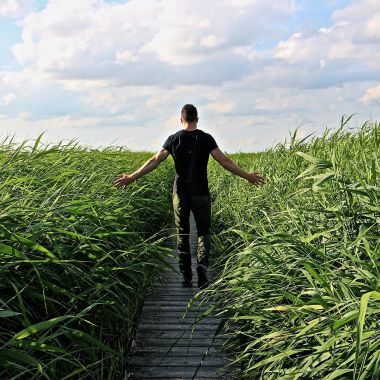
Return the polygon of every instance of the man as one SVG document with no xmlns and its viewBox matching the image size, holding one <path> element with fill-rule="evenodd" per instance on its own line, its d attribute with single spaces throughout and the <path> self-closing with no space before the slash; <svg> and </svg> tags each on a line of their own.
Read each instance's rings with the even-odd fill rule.
<svg viewBox="0 0 380 380">
<path fill-rule="evenodd" d="M 122 174 L 114 181 L 114 185 L 119 188 L 127 185 L 153 170 L 171 154 L 174 160 L 176 173 L 173 188 L 173 203 L 175 224 L 177 231 L 177 243 L 179 254 L 179 267 L 183 277 L 183 286 L 188 287 L 192 286 L 192 274 L 189 240 L 190 227 L 189 222 L 190 210 L 192 210 L 197 228 L 198 237 L 197 260 L 198 288 L 208 287 L 207 268 L 209 263 L 210 241 L 211 207 L 210 193 L 208 188 L 207 167 L 210 152 L 213 157 L 223 168 L 257 186 L 263 185 L 264 181 L 263 177 L 256 172 L 248 173 L 243 170 L 222 152 L 211 135 L 197 128 L 198 116 L 196 107 L 191 104 L 187 104 L 182 107 L 181 114 L 181 121 L 183 129 L 169 136 L 158 153 L 151 158 L 140 168 L 131 174 Z"/>
</svg>

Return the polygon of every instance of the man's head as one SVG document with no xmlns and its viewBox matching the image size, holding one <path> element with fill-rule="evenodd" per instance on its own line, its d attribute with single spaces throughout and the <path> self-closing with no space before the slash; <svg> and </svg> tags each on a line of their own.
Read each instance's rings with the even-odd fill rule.
<svg viewBox="0 0 380 380">
<path fill-rule="evenodd" d="M 183 106 L 181 112 L 181 122 L 184 123 L 194 123 L 198 122 L 198 114 L 197 109 L 194 105 L 190 104 L 187 104 Z"/>
</svg>

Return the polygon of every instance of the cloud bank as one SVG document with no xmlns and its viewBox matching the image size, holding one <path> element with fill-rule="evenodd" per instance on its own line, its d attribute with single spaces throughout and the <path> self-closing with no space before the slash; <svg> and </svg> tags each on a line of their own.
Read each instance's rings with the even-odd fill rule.
<svg viewBox="0 0 380 380">
<path fill-rule="evenodd" d="M 96 0 L 49 0 L 44 8 L 37 10 L 32 1 L 5 0 L 0 7 L 0 16 L 15 19 L 21 34 L 11 49 L 15 63 L 6 67 L 0 67 L 0 116 L 2 134 L 15 132 L 24 136 L 34 136 L 44 128 L 50 139 L 78 137 L 84 144 L 105 145 L 113 142 L 135 149 L 158 149 L 168 134 L 180 128 L 178 110 L 185 103 L 197 104 L 200 115 L 200 128 L 213 133 L 222 148 L 228 151 L 263 149 L 284 138 L 289 130 L 301 125 L 305 132 L 320 130 L 327 125 L 335 126 L 341 115 L 359 112 L 363 119 L 379 116 L 380 76 L 379 62 L 380 28 L 380 3 L 375 0 L 355 1 L 342 6 L 321 2 L 330 15 L 316 27 L 307 27 L 301 18 L 307 16 L 308 1 L 276 0 L 269 2 L 254 0 L 209 0 L 206 7 L 204 1 L 156 0 L 131 0 L 119 3 Z"/>
</svg>

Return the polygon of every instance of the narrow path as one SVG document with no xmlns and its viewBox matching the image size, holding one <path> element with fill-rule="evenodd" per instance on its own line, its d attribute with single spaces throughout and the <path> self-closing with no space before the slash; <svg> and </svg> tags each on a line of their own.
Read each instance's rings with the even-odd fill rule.
<svg viewBox="0 0 380 380">
<path fill-rule="evenodd" d="M 136 340 L 136 347 L 133 354 L 128 358 L 131 380 L 156 379 L 196 380 L 207 379 L 223 379 L 234 380 L 233 369 L 224 370 L 223 366 L 228 362 L 228 358 L 221 352 L 221 346 L 224 340 L 222 336 L 216 336 L 218 326 L 223 318 L 205 318 L 194 324 L 197 314 L 207 309 L 209 305 L 199 305 L 199 301 L 186 310 L 189 300 L 199 290 L 197 286 L 196 259 L 196 230 L 193 216 L 190 217 L 191 227 L 190 244 L 192 252 L 193 282 L 193 288 L 183 288 L 181 282 L 182 276 L 178 268 L 178 254 L 175 249 L 174 228 L 171 243 L 174 257 L 168 258 L 168 262 L 176 269 L 177 273 L 169 270 L 163 273 L 162 278 L 154 284 L 152 291 L 148 294 L 144 302 Z M 212 272 L 208 275 L 212 280 Z"/>
</svg>

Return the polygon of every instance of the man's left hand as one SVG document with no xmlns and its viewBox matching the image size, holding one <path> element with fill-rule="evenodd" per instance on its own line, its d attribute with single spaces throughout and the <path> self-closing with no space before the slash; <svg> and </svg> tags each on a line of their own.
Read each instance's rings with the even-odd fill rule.
<svg viewBox="0 0 380 380">
<path fill-rule="evenodd" d="M 247 179 L 248 181 L 256 186 L 261 186 L 265 184 L 265 180 L 263 176 L 257 172 L 252 172 L 248 174 L 248 178 Z"/>
<path fill-rule="evenodd" d="M 131 175 L 129 175 L 125 173 L 124 173 L 120 175 L 119 175 L 115 181 L 113 183 L 114 186 L 118 188 L 125 187 L 127 186 L 134 181 L 134 180 Z"/>
</svg>

